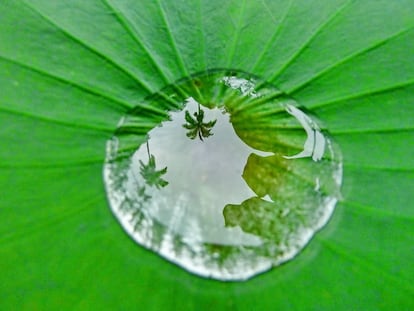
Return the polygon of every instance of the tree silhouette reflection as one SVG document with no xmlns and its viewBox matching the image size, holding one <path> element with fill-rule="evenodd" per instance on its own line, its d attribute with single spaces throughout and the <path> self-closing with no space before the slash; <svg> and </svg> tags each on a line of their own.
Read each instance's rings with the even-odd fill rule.
<svg viewBox="0 0 414 311">
<path fill-rule="evenodd" d="M 186 123 L 182 126 L 188 130 L 187 135 L 190 139 L 194 139 L 198 136 L 201 141 L 205 138 L 212 136 L 213 134 L 211 131 L 215 124 L 217 120 L 213 120 L 208 122 L 204 122 L 204 112 L 201 108 L 199 103 L 198 106 L 198 112 L 194 112 L 193 117 L 187 109 L 185 112 L 185 117 Z"/>
</svg>

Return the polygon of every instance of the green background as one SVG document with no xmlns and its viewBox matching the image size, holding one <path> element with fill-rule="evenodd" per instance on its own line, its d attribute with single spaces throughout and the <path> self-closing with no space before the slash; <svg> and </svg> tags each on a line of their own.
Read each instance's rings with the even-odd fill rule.
<svg viewBox="0 0 414 311">
<path fill-rule="evenodd" d="M 0 6 L 0 310 L 360 310 L 414 310 L 413 226 L 414 157 L 414 2 L 410 0 L 289 0 L 187 1 L 79 0 L 1 0 Z M 194 276 L 137 246 L 128 238 L 110 212 L 103 189 L 102 170 L 106 142 L 123 114 L 149 94 L 191 73 L 217 67 L 232 68 L 254 73 L 288 93 L 322 120 L 342 149 L 344 160 L 343 198 L 330 222 L 295 260 L 244 283 L 223 283 Z"/>
</svg>

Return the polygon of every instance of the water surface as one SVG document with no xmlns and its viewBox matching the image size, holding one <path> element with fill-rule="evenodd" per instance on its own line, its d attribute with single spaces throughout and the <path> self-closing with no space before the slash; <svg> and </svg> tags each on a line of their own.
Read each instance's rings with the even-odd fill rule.
<svg viewBox="0 0 414 311">
<path fill-rule="evenodd" d="M 299 253 L 315 233 L 327 223 L 340 196 L 342 169 L 340 151 L 317 119 L 279 90 L 248 74 L 228 71 L 212 71 L 181 80 L 148 98 L 141 106 L 135 108 L 121 120 L 117 131 L 107 145 L 107 155 L 104 173 L 106 189 L 112 211 L 127 233 L 139 244 L 152 250 L 189 271 L 202 276 L 225 280 L 244 280 L 291 259 Z"/>
</svg>

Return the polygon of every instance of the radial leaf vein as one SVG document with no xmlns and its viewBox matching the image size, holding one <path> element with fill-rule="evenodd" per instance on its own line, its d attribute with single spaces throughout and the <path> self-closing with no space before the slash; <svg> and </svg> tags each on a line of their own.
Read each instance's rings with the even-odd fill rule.
<svg viewBox="0 0 414 311">
<path fill-rule="evenodd" d="M 409 281 L 402 278 L 401 276 L 397 277 L 373 263 L 359 256 L 352 255 L 350 249 L 346 249 L 342 246 L 340 246 L 318 236 L 318 239 L 322 244 L 335 253 L 342 257 L 347 259 L 356 264 L 362 268 L 361 270 L 365 277 L 370 274 L 366 271 L 371 271 L 375 276 L 379 276 L 390 281 L 390 284 L 394 284 L 391 286 L 398 286 L 403 290 L 414 294 L 414 287 Z"/>
<path fill-rule="evenodd" d="M 52 26 L 60 31 L 67 37 L 71 40 L 77 43 L 86 48 L 86 49 L 117 68 L 126 75 L 142 86 L 148 93 L 153 93 L 154 91 L 150 86 L 140 79 L 133 73 L 106 55 L 102 53 L 71 33 L 51 18 L 43 13 L 38 8 L 34 7 L 25 1 L 21 2 L 26 5 L 26 6 L 47 22 Z"/>
<path fill-rule="evenodd" d="M 244 13 L 246 5 L 246 0 L 243 0 L 241 4 L 238 18 L 237 23 L 237 25 L 235 25 L 236 30 L 232 41 L 232 44 L 228 53 L 227 66 L 228 68 L 232 67 L 232 66 L 234 59 L 236 48 L 239 40 L 239 36 L 241 31 L 241 25 L 244 15 Z"/>
<path fill-rule="evenodd" d="M 204 29 L 203 17 L 202 10 L 202 0 L 198 0 L 198 13 L 199 27 L 202 37 L 200 40 L 201 44 L 200 48 L 201 52 L 203 55 L 203 59 L 204 63 L 202 67 L 203 69 L 207 69 L 207 60 L 206 41 L 206 37 Z"/>
<path fill-rule="evenodd" d="M 88 211 L 83 207 L 82 208 L 72 209 L 65 213 L 60 213 L 54 217 L 49 216 L 45 219 L 38 219 L 24 225 L 24 230 L 19 230 L 19 228 L 14 228 L 14 230 L 8 230 L 5 234 L 1 234 L 0 242 L 4 246 L 9 243 L 13 243 L 22 239 L 31 238 L 35 234 L 41 234 L 45 232 L 49 232 L 53 226 L 56 226 L 63 222 L 65 222 L 72 217 L 79 217 L 82 212 Z M 84 202 L 83 206 L 86 205 L 94 203 L 101 200 L 100 196 L 97 195 L 96 198 L 90 199 L 90 203 Z"/>
<path fill-rule="evenodd" d="M 166 76 L 164 70 L 163 71 L 158 63 L 154 58 L 154 54 L 149 51 L 147 47 L 142 40 L 139 33 L 136 28 L 132 27 L 130 22 L 122 11 L 118 8 L 109 0 L 102 0 L 103 2 L 108 8 L 115 16 L 126 31 L 131 37 L 142 49 L 163 79 L 166 84 L 168 84 L 169 80 Z"/>
<path fill-rule="evenodd" d="M 342 203 L 351 207 L 350 211 L 361 215 L 365 215 L 371 217 L 390 217 L 403 220 L 414 221 L 414 217 L 407 215 L 403 215 L 393 212 L 379 208 L 374 208 L 374 207 L 348 200 L 344 200 Z"/>
<path fill-rule="evenodd" d="M 293 5 L 293 0 L 290 0 L 290 1 L 287 7 L 276 28 L 274 32 L 263 48 L 255 62 L 252 66 L 250 70 L 250 72 L 255 72 L 259 64 L 263 61 L 264 57 L 268 51 L 269 51 L 271 46 L 276 42 L 280 34 L 286 19 L 288 18 L 290 12 Z M 265 3 L 265 1 L 263 1 L 270 14 L 273 16 L 272 12 L 271 11 Z"/>
<path fill-rule="evenodd" d="M 43 170 L 48 169 L 67 168 L 80 167 L 88 166 L 97 164 L 102 165 L 102 157 L 97 158 L 91 158 L 87 160 L 77 161 L 66 161 L 63 163 L 50 163 L 52 162 L 41 163 L 25 164 L 11 165 L 3 163 L 0 163 L 0 169 L 27 170 L 34 170 L 39 169 Z"/>
<path fill-rule="evenodd" d="M 161 2 L 163 0 L 156 0 L 157 5 L 161 14 L 161 16 L 166 27 L 167 33 L 177 59 L 177 61 L 181 69 L 183 77 L 184 76 L 188 76 L 189 74 L 182 58 L 181 54 L 178 49 L 175 38 L 174 37 L 171 30 L 171 26 L 168 19 L 165 11 Z"/>
<path fill-rule="evenodd" d="M 360 56 L 367 54 L 367 53 L 377 49 L 393 40 L 394 40 L 404 35 L 414 29 L 414 25 L 397 32 L 388 37 L 376 42 L 368 47 L 364 47 L 364 48 L 348 55 L 343 58 L 330 66 L 327 67 L 317 73 L 308 80 L 294 87 L 287 91 L 291 94 L 296 92 L 302 89 L 313 81 L 330 72 L 342 65 Z"/>
<path fill-rule="evenodd" d="M 405 173 L 410 173 L 414 172 L 414 168 L 400 167 L 388 167 L 374 166 L 370 166 L 358 164 L 357 165 L 347 162 L 346 167 L 350 169 L 357 170 L 379 171 L 383 171 Z"/>
<path fill-rule="evenodd" d="M 314 110 L 316 110 L 325 107 L 329 105 L 335 105 L 345 104 L 346 102 L 347 101 L 365 97 L 370 96 L 376 95 L 387 92 L 394 91 L 410 86 L 414 84 L 414 79 L 406 81 L 405 81 L 395 85 L 389 86 L 388 86 L 374 90 L 370 90 L 363 92 L 349 95 L 340 97 L 332 100 L 315 104 L 310 107 Z"/>
<path fill-rule="evenodd" d="M 308 38 L 300 48 L 286 61 L 282 67 L 269 78 L 269 81 L 275 80 L 279 76 L 283 73 L 290 64 L 301 55 L 312 42 L 321 32 L 321 31 L 327 27 L 347 9 L 355 0 L 350 0 L 341 6 L 331 15 L 322 23 L 319 26 Z"/>
<path fill-rule="evenodd" d="M 331 133 L 337 135 L 361 134 L 371 134 L 369 133 L 376 134 L 396 133 L 395 134 L 401 133 L 414 132 L 414 127 L 409 127 L 407 128 L 393 128 L 383 129 L 379 128 L 375 129 L 352 129 L 350 128 L 346 130 L 331 130 Z"/>
<path fill-rule="evenodd" d="M 43 122 L 56 124 L 67 127 L 75 128 L 79 129 L 80 128 L 91 130 L 98 132 L 108 133 L 112 133 L 114 129 L 113 128 L 96 126 L 87 124 L 77 123 L 76 123 L 72 121 L 65 121 L 51 118 L 26 112 L 9 109 L 2 107 L 0 107 L 0 111 L 11 114 L 27 117 L 32 119 L 36 119 Z"/>
<path fill-rule="evenodd" d="M 120 99 L 112 97 L 112 95 L 107 94 L 101 89 L 93 88 L 84 84 L 80 84 L 55 75 L 43 70 L 16 60 L 5 57 L 0 54 L 0 59 L 2 60 L 31 71 L 41 75 L 45 77 L 50 78 L 59 82 L 69 85 L 87 93 L 109 100 L 109 101 L 118 104 L 113 107 L 122 108 L 122 111 L 128 109 L 132 108 L 132 105 Z"/>
</svg>

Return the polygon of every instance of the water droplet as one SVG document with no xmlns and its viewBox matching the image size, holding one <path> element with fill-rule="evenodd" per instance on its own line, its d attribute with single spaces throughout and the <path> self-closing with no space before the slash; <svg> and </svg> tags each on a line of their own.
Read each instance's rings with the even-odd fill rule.
<svg viewBox="0 0 414 311">
<path fill-rule="evenodd" d="M 111 209 L 128 234 L 139 244 L 150 249 L 191 272 L 203 276 L 223 280 L 241 280 L 249 278 L 291 259 L 301 251 L 315 233 L 327 223 L 340 196 L 342 169 L 340 152 L 318 120 L 279 90 L 255 77 L 241 72 L 215 70 L 202 73 L 180 81 L 151 96 L 121 119 L 114 137 L 108 142 L 104 178 Z"/>
</svg>

